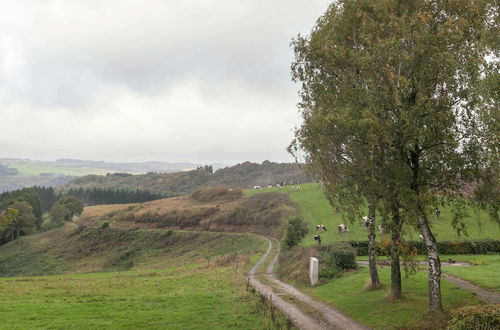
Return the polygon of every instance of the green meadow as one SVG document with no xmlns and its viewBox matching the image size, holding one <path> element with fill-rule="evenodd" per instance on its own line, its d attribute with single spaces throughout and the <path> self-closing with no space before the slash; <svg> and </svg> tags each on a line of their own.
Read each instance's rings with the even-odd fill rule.
<svg viewBox="0 0 500 330">
<path fill-rule="evenodd" d="M 58 329 L 117 329 L 121 328 L 138 329 L 142 328 L 157 329 L 206 329 L 229 328 L 262 329 L 264 325 L 254 308 L 255 298 L 245 291 L 244 281 L 235 273 L 232 266 L 219 266 L 200 263 L 162 269 L 146 269 L 131 271 L 87 274 L 0 278 L 0 315 L 3 329 L 39 329 L 43 328 Z"/>
<path fill-rule="evenodd" d="M 258 298 L 246 291 L 246 279 L 243 275 L 267 248 L 267 241 L 255 235 L 173 231 L 163 230 L 133 230 L 86 228 L 68 224 L 63 227 L 44 233 L 26 236 L 0 247 L 0 275 L 11 277 L 0 277 L 0 316 L 2 329 L 117 329 L 121 328 L 136 329 L 142 328 L 157 329 L 207 329 L 230 328 L 261 329 L 267 327 L 267 319 L 257 312 Z M 40 274 L 37 276 L 21 276 L 25 274 Z"/>
<path fill-rule="evenodd" d="M 322 242 L 328 244 L 335 241 L 358 240 L 367 240 L 367 232 L 365 227 L 358 221 L 354 223 L 350 223 L 334 210 L 328 202 L 320 186 L 314 183 L 302 184 L 300 190 L 293 190 L 291 186 L 286 186 L 281 189 L 275 187 L 258 190 L 247 190 L 246 193 L 250 195 L 266 191 L 276 191 L 288 194 L 293 201 L 297 203 L 303 217 L 309 225 L 310 230 L 308 234 L 301 243 L 305 246 L 310 246 L 314 245 L 315 225 L 319 224 L 323 224 L 327 227 L 328 231 L 321 234 Z M 451 224 L 451 209 L 443 207 L 439 219 L 432 215 L 432 229 L 438 241 L 476 240 L 477 239 L 500 239 L 500 229 L 499 225 L 490 220 L 487 214 L 480 210 L 468 209 L 468 215 L 464 220 L 467 226 L 468 236 L 463 235 L 459 236 Z M 416 230 L 408 225 L 404 229 L 406 238 L 412 240 L 418 240 L 418 234 Z M 349 227 L 349 231 L 344 233 L 338 233 L 337 226 L 343 222 Z M 383 236 L 377 232 L 377 241 Z"/>
<path fill-rule="evenodd" d="M 425 320 L 429 318 L 427 314 L 428 310 L 428 299 L 427 274 L 423 272 L 417 272 L 416 274 L 403 279 L 402 285 L 404 297 L 398 301 L 391 301 L 387 299 L 390 286 L 390 267 L 379 267 L 379 273 L 382 283 L 386 285 L 382 290 L 370 291 L 364 289 L 369 280 L 369 273 L 367 267 L 362 267 L 358 270 L 346 273 L 341 277 L 313 287 L 306 286 L 298 284 L 300 289 L 325 302 L 340 309 L 348 315 L 374 329 L 423 328 L 437 328 L 440 320 L 431 318 L 429 323 L 425 325 Z M 443 281 L 442 285 L 443 307 L 446 313 L 458 306 L 481 303 L 478 299 L 470 292 Z"/>
</svg>

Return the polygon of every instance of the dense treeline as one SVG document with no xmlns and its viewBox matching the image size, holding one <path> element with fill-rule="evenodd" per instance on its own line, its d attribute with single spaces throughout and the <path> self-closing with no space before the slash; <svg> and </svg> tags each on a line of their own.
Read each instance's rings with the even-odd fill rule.
<svg viewBox="0 0 500 330">
<path fill-rule="evenodd" d="M 56 195 L 52 187 L 36 187 L 25 188 L 0 194 L 0 210 L 4 210 L 14 203 L 20 201 L 26 202 L 30 205 L 37 220 L 37 226 L 41 223 L 43 213 L 49 211 L 57 199 Z"/>
<path fill-rule="evenodd" d="M 93 175 L 77 178 L 62 187 L 62 192 L 74 188 L 90 189 L 96 187 L 116 190 L 120 189 L 125 190 L 148 190 L 154 193 L 165 195 L 189 194 L 202 187 L 213 186 L 221 186 L 250 188 L 256 185 L 263 186 L 273 185 L 284 182 L 302 183 L 315 181 L 314 177 L 305 173 L 301 166 L 295 163 L 277 163 L 265 161 L 261 164 L 246 162 L 230 167 L 220 169 L 214 172 L 211 166 L 204 166 L 194 170 L 175 173 L 151 173 L 140 175 L 108 174 L 104 176 Z"/>
<path fill-rule="evenodd" d="M 72 196 L 77 198 L 87 205 L 108 204 L 137 203 L 160 199 L 166 197 L 170 197 L 144 190 L 122 190 L 124 189 L 113 190 L 109 188 L 94 188 L 89 189 L 79 188 L 74 188 L 70 189 L 59 196 Z"/>
</svg>

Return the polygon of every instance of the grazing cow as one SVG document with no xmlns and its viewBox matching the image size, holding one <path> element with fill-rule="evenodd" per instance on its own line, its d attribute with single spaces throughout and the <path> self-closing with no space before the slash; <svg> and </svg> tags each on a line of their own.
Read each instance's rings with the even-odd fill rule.
<svg viewBox="0 0 500 330">
<path fill-rule="evenodd" d="M 326 226 L 322 225 L 324 224 L 318 224 L 320 225 L 316 225 L 316 228 L 317 232 L 322 231 L 327 231 Z"/>
<path fill-rule="evenodd" d="M 335 210 L 336 210 L 336 213 L 340 213 L 340 210 L 338 206 L 337 206 Z"/>
<path fill-rule="evenodd" d="M 368 228 L 370 224 L 370 220 L 367 216 L 363 216 L 361 219 L 361 223 L 365 225 L 365 227 L 367 227 Z"/>
<path fill-rule="evenodd" d="M 282 185 L 278 183 L 277 185 L 276 183 L 276 188 L 277 186 L 280 190 L 282 187 Z"/>
<path fill-rule="evenodd" d="M 340 224 L 338 227 L 338 232 L 340 233 L 347 232 L 349 231 L 348 227 L 344 224 Z"/>
<path fill-rule="evenodd" d="M 419 234 L 420 241 L 421 240 L 425 239 L 424 238 L 422 234 Z"/>
<path fill-rule="evenodd" d="M 382 226 L 380 224 L 378 227 L 381 234 L 385 233 L 384 232 L 384 230 Z"/>
<path fill-rule="evenodd" d="M 254 186 L 253 189 L 261 189 L 261 186 Z"/>
<path fill-rule="evenodd" d="M 315 242 L 319 244 L 317 245 L 321 245 L 321 237 L 318 233 L 318 235 L 315 235 L 314 238 Z"/>
<path fill-rule="evenodd" d="M 441 211 L 439 210 L 441 209 L 437 208 L 435 210 L 435 214 L 438 219 L 440 216 Z"/>
</svg>

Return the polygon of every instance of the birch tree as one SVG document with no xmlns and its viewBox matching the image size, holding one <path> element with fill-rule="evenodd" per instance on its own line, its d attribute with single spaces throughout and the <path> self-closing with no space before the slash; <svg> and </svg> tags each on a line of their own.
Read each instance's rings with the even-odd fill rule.
<svg viewBox="0 0 500 330">
<path fill-rule="evenodd" d="M 454 203 L 460 203 L 459 195 L 464 194 L 464 182 L 471 180 L 488 165 L 483 162 L 480 134 L 492 114 L 481 116 L 481 84 L 491 72 L 491 63 L 499 58 L 490 55 L 498 52 L 490 38 L 498 28 L 498 2 L 490 0 L 467 1 L 463 0 L 345 0 L 334 2 L 318 20 L 309 36 L 298 36 L 293 42 L 296 58 L 292 65 L 293 79 L 301 83 L 299 106 L 303 120 L 291 148 L 303 150 L 308 165 L 321 174 L 333 199 L 346 203 L 354 209 L 361 204 L 360 199 L 366 199 L 371 206 L 374 200 L 380 209 L 391 215 L 392 241 L 401 239 L 400 231 L 403 219 L 419 228 L 426 244 L 429 264 L 429 311 L 442 310 L 440 284 L 441 266 L 435 237 L 431 229 L 429 215 L 436 205 L 445 199 Z"/>
</svg>

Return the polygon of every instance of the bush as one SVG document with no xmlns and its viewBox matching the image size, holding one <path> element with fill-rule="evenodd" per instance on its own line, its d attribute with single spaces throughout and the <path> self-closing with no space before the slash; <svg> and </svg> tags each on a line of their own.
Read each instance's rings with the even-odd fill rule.
<svg viewBox="0 0 500 330">
<path fill-rule="evenodd" d="M 492 329 L 500 329 L 500 304 L 490 304 L 488 305 L 482 305 L 466 306 L 453 310 L 451 314 L 451 319 L 447 329 L 452 330 L 485 329 L 483 330 Z"/>
<path fill-rule="evenodd" d="M 319 278 L 323 278 L 328 279 L 336 278 L 340 276 L 342 272 L 343 271 L 336 267 L 325 267 L 321 269 L 320 268 L 319 275 L 318 273 Z"/>
<path fill-rule="evenodd" d="M 46 231 L 54 229 L 60 227 L 64 224 L 62 221 L 59 221 L 50 217 L 45 217 L 45 219 L 42 223 L 40 229 L 42 231 Z"/>
<path fill-rule="evenodd" d="M 109 222 L 106 221 L 102 223 L 100 227 L 100 229 L 105 229 L 109 227 Z"/>
<path fill-rule="evenodd" d="M 477 254 L 500 253 L 500 240 L 477 240 L 475 241 L 460 241 L 438 242 L 438 250 L 440 254 Z M 408 248 L 416 250 L 418 254 L 424 255 L 427 254 L 425 243 L 421 241 L 410 241 L 402 243 Z M 356 249 L 358 255 L 368 255 L 368 241 L 348 241 L 349 244 Z M 390 246 L 384 245 L 386 244 L 377 243 L 377 255 L 390 255 Z"/>
<path fill-rule="evenodd" d="M 288 223 L 286 228 L 286 232 L 284 242 L 285 248 L 289 249 L 298 244 L 305 236 L 308 232 L 308 228 L 304 222 L 300 217 L 295 217 L 290 219 Z"/>
<path fill-rule="evenodd" d="M 331 271 L 341 271 L 356 268 L 356 251 L 349 243 L 341 242 L 337 242 L 330 245 L 325 252 L 322 253 L 321 257 L 321 261 L 325 264 L 326 268 L 330 268 Z"/>
</svg>

